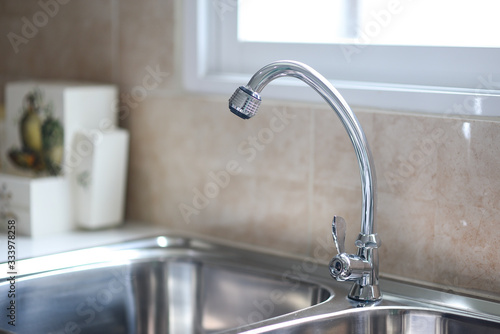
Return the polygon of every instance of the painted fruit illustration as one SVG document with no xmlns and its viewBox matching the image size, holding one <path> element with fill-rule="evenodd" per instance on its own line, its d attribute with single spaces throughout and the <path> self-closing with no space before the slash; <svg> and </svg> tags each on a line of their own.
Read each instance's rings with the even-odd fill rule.
<svg viewBox="0 0 500 334">
<path fill-rule="evenodd" d="M 36 153 L 40 153 L 42 148 L 41 121 L 39 115 L 39 107 L 37 104 L 37 97 L 35 93 L 31 93 L 26 96 L 27 104 L 24 108 L 24 113 L 21 119 L 20 124 L 20 131 L 23 148 L 23 151 Z"/>
<path fill-rule="evenodd" d="M 61 170 L 61 165 L 63 157 L 63 143 L 64 131 L 62 126 L 60 122 L 52 117 L 50 114 L 45 120 L 42 126 L 42 132 L 43 154 L 43 158 L 46 168 L 51 175 L 57 175 Z"/>
<path fill-rule="evenodd" d="M 35 171 L 36 173 L 46 172 L 50 175 L 56 175 L 60 174 L 63 155 L 64 130 L 59 120 L 55 119 L 52 114 L 51 105 L 43 105 L 43 98 L 40 90 L 36 89 L 26 95 L 25 100 L 23 104 L 21 117 L 19 121 L 19 133 L 21 141 L 21 149 L 13 148 L 9 151 L 9 157 L 14 165 L 23 169 Z"/>
</svg>

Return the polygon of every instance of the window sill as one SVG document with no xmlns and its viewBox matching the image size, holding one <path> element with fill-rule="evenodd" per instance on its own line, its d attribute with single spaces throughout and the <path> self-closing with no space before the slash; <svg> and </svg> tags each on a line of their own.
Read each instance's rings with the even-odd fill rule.
<svg viewBox="0 0 500 334">
<path fill-rule="evenodd" d="M 500 94 L 499 90 L 479 89 L 471 89 L 406 85 L 395 85 L 380 83 L 371 83 L 329 80 L 340 93 L 350 106 L 374 109 L 404 111 L 445 115 L 486 116 L 491 117 L 500 116 Z M 250 78 L 251 74 L 223 74 L 195 75 L 186 67 L 183 75 L 185 87 L 188 91 L 205 94 L 222 95 L 230 97 L 236 88 L 246 84 Z M 300 102 L 322 102 L 321 97 L 309 87 L 297 79 L 285 78 L 273 82 L 268 86 L 263 94 L 263 99 L 273 99 L 290 100 Z M 483 80 L 483 86 L 499 84 L 491 81 Z"/>
</svg>

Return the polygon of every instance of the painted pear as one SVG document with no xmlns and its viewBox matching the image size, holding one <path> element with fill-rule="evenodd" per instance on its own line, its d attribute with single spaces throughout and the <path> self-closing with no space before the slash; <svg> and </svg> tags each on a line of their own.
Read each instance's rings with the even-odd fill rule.
<svg viewBox="0 0 500 334">
<path fill-rule="evenodd" d="M 38 108 L 36 105 L 36 97 L 34 93 L 27 95 L 27 104 L 20 122 L 20 131 L 23 148 L 23 151 L 28 152 L 32 152 L 37 154 L 41 153 L 42 147 L 42 132 L 41 130 L 42 124 L 38 114 Z"/>
</svg>

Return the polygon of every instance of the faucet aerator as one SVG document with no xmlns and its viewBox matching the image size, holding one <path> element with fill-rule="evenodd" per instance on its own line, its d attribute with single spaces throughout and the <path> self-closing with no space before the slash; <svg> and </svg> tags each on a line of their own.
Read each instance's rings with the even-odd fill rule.
<svg viewBox="0 0 500 334">
<path fill-rule="evenodd" d="M 243 119 L 248 119 L 254 116 L 257 112 L 260 105 L 261 101 L 260 95 L 252 90 L 246 87 L 241 86 L 237 89 L 229 100 L 229 108 L 231 112 Z"/>
</svg>

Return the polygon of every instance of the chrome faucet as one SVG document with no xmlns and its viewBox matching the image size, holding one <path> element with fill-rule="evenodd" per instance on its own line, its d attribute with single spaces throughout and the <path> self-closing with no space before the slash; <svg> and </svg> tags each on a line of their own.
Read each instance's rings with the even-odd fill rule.
<svg viewBox="0 0 500 334">
<path fill-rule="evenodd" d="M 332 234 L 338 253 L 330 262 L 330 275 L 339 281 L 355 281 L 349 293 L 349 298 L 356 301 L 369 303 L 379 301 L 382 297 L 379 287 L 378 276 L 378 249 L 381 241 L 375 232 L 376 178 L 371 153 L 364 133 L 355 115 L 338 91 L 319 73 L 307 65 L 294 61 L 276 61 L 265 66 L 255 73 L 246 86 L 239 87 L 228 101 L 231 112 L 244 119 L 249 119 L 255 115 L 261 102 L 260 93 L 266 85 L 275 79 L 288 76 L 298 78 L 307 84 L 323 97 L 340 119 L 349 136 L 354 148 L 360 170 L 362 194 L 362 208 L 361 231 L 355 243 L 358 249 L 357 254 L 349 254 L 345 253 L 344 243 L 346 230 L 346 224 L 343 218 L 335 216 L 332 223 Z"/>
</svg>

